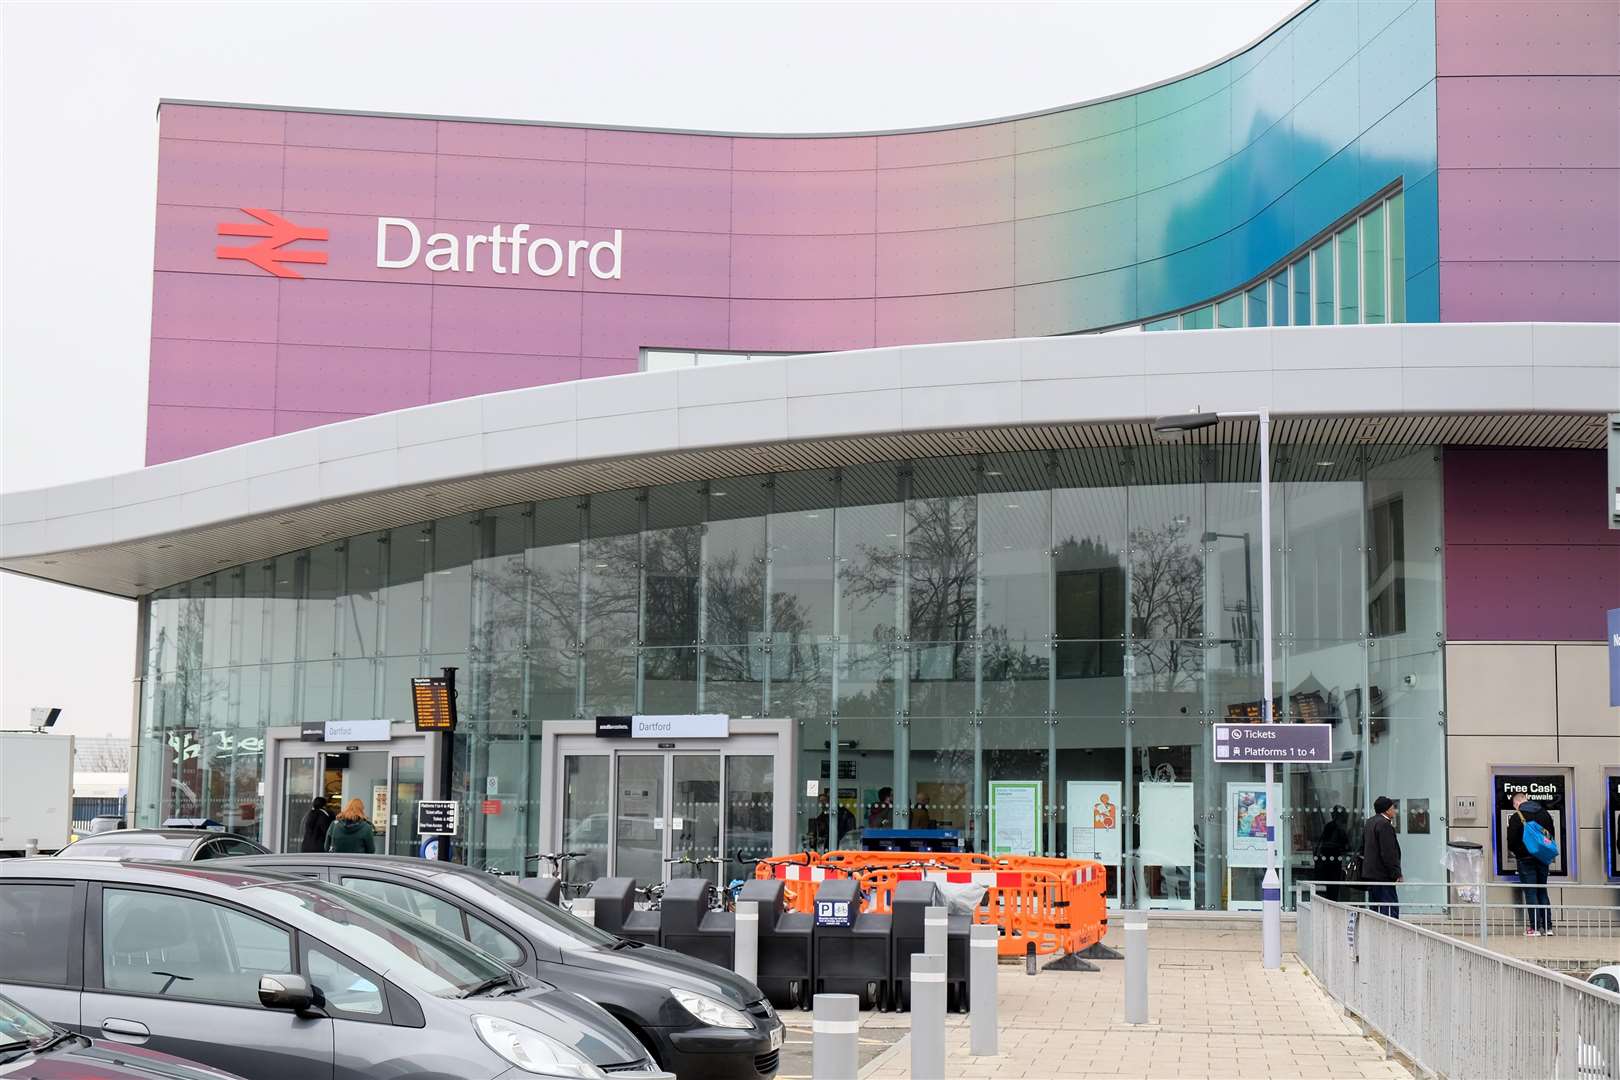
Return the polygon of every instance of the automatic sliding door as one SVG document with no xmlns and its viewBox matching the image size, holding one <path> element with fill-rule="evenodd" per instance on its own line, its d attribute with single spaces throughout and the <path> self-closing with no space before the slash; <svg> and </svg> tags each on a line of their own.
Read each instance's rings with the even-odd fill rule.
<svg viewBox="0 0 1620 1080">
<path fill-rule="evenodd" d="M 773 758 L 762 755 L 727 755 L 725 759 L 725 788 L 724 883 L 739 879 L 752 879 L 757 861 L 773 855 L 775 815 Z"/>
<path fill-rule="evenodd" d="M 564 754 L 562 770 L 561 842 L 558 850 L 581 852 L 585 855 L 568 866 L 568 879 L 572 882 L 590 882 L 609 873 L 609 850 L 612 825 L 610 798 L 612 787 L 610 773 L 611 755 L 604 753 Z M 542 866 L 539 873 L 552 873 L 555 869 Z"/>
<path fill-rule="evenodd" d="M 644 884 L 663 880 L 666 830 L 665 807 L 665 778 L 666 756 L 662 754 L 619 753 L 616 757 L 617 773 L 616 792 L 618 805 L 614 821 L 615 855 L 613 874 L 620 877 L 632 877 Z"/>
<path fill-rule="evenodd" d="M 672 794 L 669 827 L 672 858 L 711 859 L 720 857 L 721 759 L 718 753 L 673 753 L 672 758 Z M 671 865 L 669 877 L 674 878 L 703 876 L 719 884 L 717 866 Z"/>
<path fill-rule="evenodd" d="M 282 847 L 285 852 L 297 852 L 301 850 L 304 816 L 311 809 L 316 790 L 316 757 L 310 756 L 284 758 L 281 788 L 282 818 Z"/>
<path fill-rule="evenodd" d="M 390 805 L 385 808 L 389 824 L 386 845 L 379 843 L 379 849 L 393 855 L 411 856 L 416 854 L 418 840 L 416 836 L 416 819 L 417 805 L 424 796 L 425 774 L 425 761 L 423 756 L 396 756 L 391 763 L 392 780 Z"/>
</svg>

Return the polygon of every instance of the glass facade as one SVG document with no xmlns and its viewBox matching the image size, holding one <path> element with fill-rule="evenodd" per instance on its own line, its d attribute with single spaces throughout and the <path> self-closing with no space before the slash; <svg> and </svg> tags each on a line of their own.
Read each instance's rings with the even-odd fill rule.
<svg viewBox="0 0 1620 1080">
<path fill-rule="evenodd" d="M 1296 261 L 1236 291 L 1187 311 L 1142 323 L 1139 328 L 1147 331 L 1276 326 L 1341 325 L 1405 321 L 1404 194 L 1398 190 L 1351 215 L 1312 247 L 1289 256 Z"/>
<path fill-rule="evenodd" d="M 1116 783 L 1126 859 L 1110 886 L 1166 906 L 1220 908 L 1258 897 L 1260 870 L 1232 857 L 1230 786 L 1259 779 L 1258 767 L 1212 764 L 1212 723 L 1260 713 L 1258 488 L 1254 446 L 1159 445 L 917 460 L 673 485 L 466 512 L 326 543 L 168 588 L 148 598 L 137 820 L 208 815 L 249 836 L 262 835 L 264 728 L 317 720 L 409 717 L 409 678 L 453 664 L 462 690 L 454 789 L 472 826 L 468 861 L 517 869 L 538 838 L 540 732 L 548 722 L 607 714 L 713 712 L 794 720 L 799 780 L 833 774 L 859 826 L 959 827 L 972 847 L 984 847 L 991 781 L 1041 782 L 1041 850 L 1066 855 L 1092 823 L 1094 786 Z M 1328 873 L 1375 796 L 1444 799 L 1439 461 L 1432 448 L 1276 446 L 1273 500 L 1277 694 L 1283 716 L 1333 725 L 1336 765 L 1284 768 L 1280 837 L 1290 873 Z M 523 792 L 522 812 L 485 818 L 474 811 L 494 769 L 504 791 Z M 1440 834 L 1404 837 L 1411 876 L 1439 872 Z M 796 799 L 795 843 L 812 835 L 815 801 Z"/>
</svg>

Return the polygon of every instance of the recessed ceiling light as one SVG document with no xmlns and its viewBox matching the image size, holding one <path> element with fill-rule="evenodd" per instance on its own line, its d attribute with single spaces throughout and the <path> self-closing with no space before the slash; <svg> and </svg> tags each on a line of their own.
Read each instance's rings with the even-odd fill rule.
<svg viewBox="0 0 1620 1080">
<path fill-rule="evenodd" d="M 997 477 L 1004 475 L 1002 471 L 996 470 L 987 470 L 985 473 L 986 476 Z"/>
<path fill-rule="evenodd" d="M 50 559 L 42 560 L 43 565 L 58 565 L 58 560 Z"/>
<path fill-rule="evenodd" d="M 157 545 L 157 550 L 167 550 L 172 549 L 173 545 L 169 543 L 166 543 Z"/>
<path fill-rule="evenodd" d="M 1317 467 L 1330 467 L 1336 464 L 1336 462 L 1331 460 L 1320 460 L 1315 462 Z"/>
</svg>

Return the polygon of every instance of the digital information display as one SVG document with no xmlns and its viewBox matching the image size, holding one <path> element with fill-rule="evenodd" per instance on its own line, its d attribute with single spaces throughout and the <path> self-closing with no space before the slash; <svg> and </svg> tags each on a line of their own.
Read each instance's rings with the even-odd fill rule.
<svg viewBox="0 0 1620 1080">
<path fill-rule="evenodd" d="M 453 689 L 444 677 L 418 677 L 412 679 L 412 689 L 415 729 L 420 732 L 451 732 L 455 730 L 457 717 Z"/>
</svg>

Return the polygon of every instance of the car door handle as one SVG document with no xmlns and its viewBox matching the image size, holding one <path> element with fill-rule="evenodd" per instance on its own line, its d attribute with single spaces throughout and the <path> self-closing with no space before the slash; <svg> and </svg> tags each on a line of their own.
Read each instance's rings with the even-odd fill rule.
<svg viewBox="0 0 1620 1080">
<path fill-rule="evenodd" d="M 144 1042 L 150 1035 L 148 1027 L 144 1024 L 138 1022 L 117 1018 L 109 1018 L 104 1020 L 100 1030 L 110 1038 L 123 1042 Z"/>
</svg>

